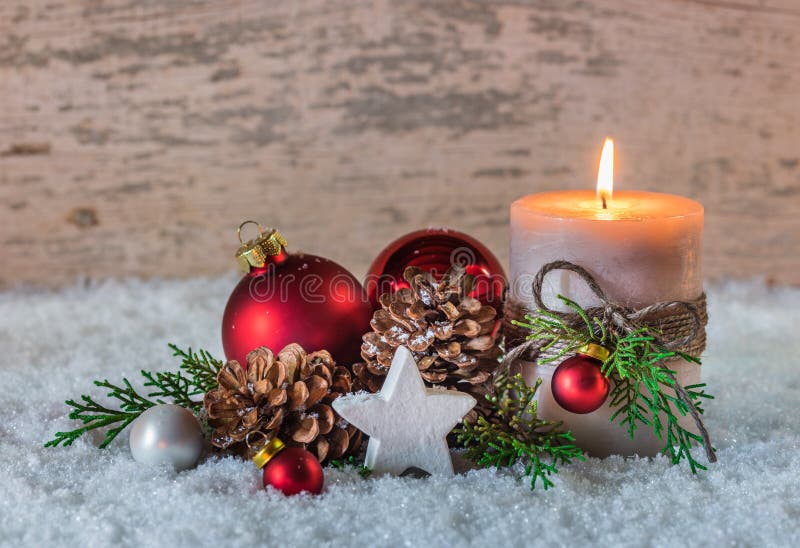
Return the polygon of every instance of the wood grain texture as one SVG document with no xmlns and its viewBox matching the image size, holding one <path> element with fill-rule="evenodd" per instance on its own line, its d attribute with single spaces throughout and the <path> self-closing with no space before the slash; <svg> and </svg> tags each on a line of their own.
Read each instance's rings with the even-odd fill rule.
<svg viewBox="0 0 800 548">
<path fill-rule="evenodd" d="M 361 274 L 383 245 L 408 230 L 431 225 L 451 226 L 474 234 L 507 260 L 509 203 L 517 197 L 538 190 L 592 187 L 601 140 L 607 133 L 617 138 L 617 181 L 621 187 L 674 192 L 696 198 L 706 205 L 705 269 L 708 277 L 765 277 L 774 283 L 800 283 L 800 7 L 796 1 L 511 0 L 402 2 L 338 0 L 250 1 L 4 0 L 0 8 L 0 287 L 26 282 L 54 286 L 72 283 L 76 277 L 208 274 L 232 268 L 237 222 L 252 217 L 281 228 L 294 248 L 329 256 Z"/>
</svg>

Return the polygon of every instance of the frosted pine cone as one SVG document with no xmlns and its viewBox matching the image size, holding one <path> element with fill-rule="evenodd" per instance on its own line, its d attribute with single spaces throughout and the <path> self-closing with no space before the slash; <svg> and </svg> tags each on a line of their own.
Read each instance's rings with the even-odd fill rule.
<svg viewBox="0 0 800 548">
<path fill-rule="evenodd" d="M 430 385 L 437 385 L 470 393 L 479 403 L 466 419 L 474 420 L 478 414 L 487 414 L 489 406 L 484 397 L 488 389 L 487 384 L 498 365 L 500 351 L 494 334 L 497 314 L 495 309 L 469 296 L 474 284 L 474 277 L 465 273 L 463 267 L 453 266 L 438 283 L 430 273 L 414 267 L 406 268 L 404 276 L 411 286 L 380 297 L 381 309 L 374 313 L 371 323 L 373 331 L 364 335 L 361 354 L 365 362 L 353 365 L 353 371 L 367 390 L 377 392 L 382 385 L 397 347 L 404 344 L 413 352 L 423 379 Z"/>
<path fill-rule="evenodd" d="M 262 347 L 250 352 L 247 357 L 248 366 L 246 372 L 237 361 L 228 361 L 217 375 L 218 387 L 205 394 L 204 403 L 210 423 L 215 429 L 212 436 L 212 443 L 215 447 L 247 453 L 246 436 L 259 431 L 269 438 L 277 435 L 285 444 L 307 447 L 322 462 L 357 452 L 361 443 L 361 432 L 341 419 L 329 404 L 339 396 L 354 390 L 350 373 L 346 368 L 336 365 L 329 353 L 325 350 L 307 354 L 299 344 L 289 344 L 275 357 L 270 349 Z"/>
</svg>

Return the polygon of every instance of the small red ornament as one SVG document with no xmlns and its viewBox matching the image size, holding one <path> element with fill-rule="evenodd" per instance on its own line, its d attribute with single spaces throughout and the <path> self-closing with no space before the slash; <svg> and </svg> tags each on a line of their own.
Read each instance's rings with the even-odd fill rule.
<svg viewBox="0 0 800 548">
<path fill-rule="evenodd" d="M 337 362 L 350 365 L 360 359 L 361 335 L 369 330 L 372 308 L 358 280 L 337 263 L 324 258 L 308 254 L 290 254 L 285 251 L 286 241 L 277 230 L 265 231 L 259 224 L 259 237 L 242 244 L 236 254 L 240 267 L 246 273 L 231 293 L 223 315 L 222 326 L 222 341 L 226 358 L 245 365 L 247 353 L 260 346 L 278 349 L 295 342 L 307 349 L 329 351 Z M 239 226 L 240 242 L 242 226 L 254 221 L 248 221 Z"/>
<path fill-rule="evenodd" d="M 504 271 L 497 258 L 487 247 L 467 234 L 444 228 L 430 228 L 409 233 L 390 243 L 376 258 L 370 267 L 364 284 L 373 308 L 379 308 L 378 298 L 381 294 L 395 291 L 408 285 L 402 274 L 408 266 L 415 266 L 432 273 L 438 281 L 453 264 L 459 264 L 466 267 L 467 273 L 475 276 L 475 289 L 469 294 L 486 305 L 491 305 L 501 312 L 506 282 Z"/>
<path fill-rule="evenodd" d="M 322 492 L 324 481 L 324 474 L 320 463 L 312 453 L 300 447 L 286 447 L 278 438 L 273 438 L 259 451 L 254 455 L 253 460 L 258 467 L 263 469 L 263 487 L 271 486 L 281 491 L 284 495 L 289 496 L 305 491 L 316 495 Z"/>
<path fill-rule="evenodd" d="M 551 390 L 554 398 L 561 407 L 570 412 L 578 414 L 584 414 L 593 412 L 603 405 L 607 398 L 609 390 L 609 382 L 601 370 L 602 363 L 609 356 L 609 351 L 602 346 L 590 343 L 577 351 L 576 355 L 565 360 L 555 369 L 551 381 Z"/>
</svg>

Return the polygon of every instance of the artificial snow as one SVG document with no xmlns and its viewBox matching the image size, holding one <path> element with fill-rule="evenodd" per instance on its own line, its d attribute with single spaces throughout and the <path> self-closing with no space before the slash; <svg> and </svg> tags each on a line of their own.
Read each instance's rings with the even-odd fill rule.
<svg viewBox="0 0 800 548">
<path fill-rule="evenodd" d="M 178 366 L 166 343 L 205 348 L 221 357 L 219 323 L 234 277 L 180 281 L 114 281 L 56 292 L 13 291 L 0 295 L 0 522 L 1 546 L 345 546 L 533 546 L 682 546 L 800 546 L 800 432 L 796 422 L 800 390 L 800 289 L 769 289 L 758 283 L 734 283 L 709 287 L 710 326 L 703 376 L 717 399 L 707 404 L 707 423 L 718 450 L 719 462 L 694 478 L 686 466 L 671 466 L 666 459 L 594 459 L 563 467 L 550 491 L 530 490 L 527 480 L 518 481 L 515 471 L 475 470 L 449 478 L 382 478 L 364 480 L 353 470 L 327 470 L 324 495 L 289 497 L 262 489 L 260 475 L 252 463 L 228 457 L 206 456 L 196 469 L 178 473 L 143 466 L 132 460 L 125 432 L 106 451 L 95 448 L 103 437 L 94 432 L 67 448 L 42 448 L 55 431 L 76 428 L 63 401 L 83 393 L 102 394 L 90 381 L 97 378 L 139 380 L 139 369 L 171 369 Z"/>
</svg>

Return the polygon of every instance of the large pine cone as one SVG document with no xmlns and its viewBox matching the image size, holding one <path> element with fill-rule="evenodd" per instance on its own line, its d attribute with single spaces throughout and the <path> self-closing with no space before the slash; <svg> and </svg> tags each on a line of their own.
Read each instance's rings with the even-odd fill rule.
<svg viewBox="0 0 800 548">
<path fill-rule="evenodd" d="M 497 369 L 500 351 L 494 334 L 497 314 L 495 309 L 469 296 L 474 286 L 474 277 L 465 273 L 464 267 L 453 266 L 438 283 L 430 273 L 408 266 L 403 275 L 410 285 L 391 294 L 383 294 L 379 300 L 382 308 L 374 313 L 371 323 L 373 331 L 364 335 L 360 354 L 366 362 L 353 365 L 353 372 L 371 393 L 380 390 L 398 346 L 405 345 L 413 352 L 423 379 L 430 385 L 437 385 L 470 393 L 479 403 L 466 419 L 474 421 L 478 414 L 487 415 L 490 406 L 485 398 L 492 373 Z"/>
<path fill-rule="evenodd" d="M 332 409 L 331 404 L 338 396 L 359 389 L 353 385 L 350 373 L 346 368 L 336 365 L 330 354 L 325 350 L 307 354 L 299 344 L 290 344 L 278 353 L 277 359 L 269 348 L 261 347 L 247 354 L 247 371 L 236 361 L 228 361 L 218 373 L 218 387 L 204 395 L 204 404 L 211 426 L 215 427 L 212 437 L 212 446 L 245 454 L 251 453 L 245 442 L 249 433 L 262 432 L 268 439 L 277 435 L 285 444 L 305 447 L 316 455 L 320 462 L 358 452 L 362 436 L 360 431 L 347 423 Z"/>
</svg>

